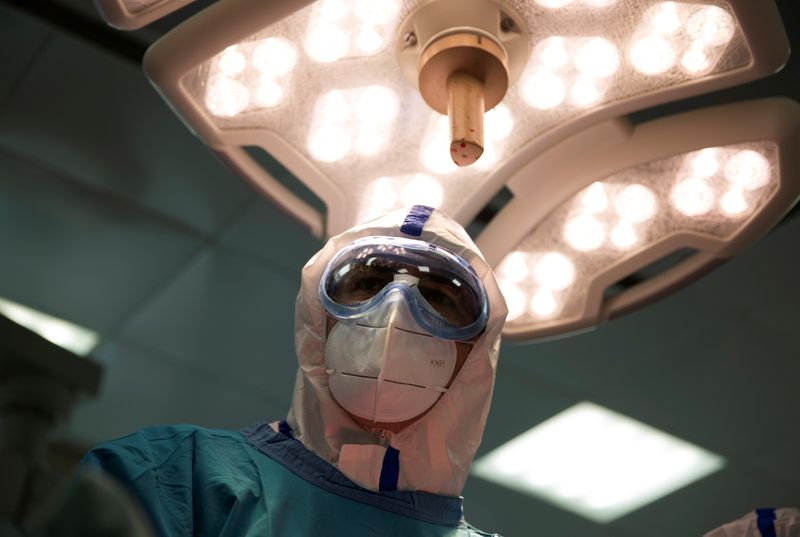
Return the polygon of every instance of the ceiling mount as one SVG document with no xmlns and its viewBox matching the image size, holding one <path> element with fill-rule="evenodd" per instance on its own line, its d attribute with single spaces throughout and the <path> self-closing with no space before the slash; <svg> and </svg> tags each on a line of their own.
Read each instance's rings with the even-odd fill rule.
<svg viewBox="0 0 800 537">
<path fill-rule="evenodd" d="M 455 164 L 462 167 L 475 163 L 484 152 L 484 134 L 483 115 L 502 101 L 510 84 L 518 77 L 527 61 L 530 48 L 521 28 L 525 28 L 521 18 L 508 7 L 491 0 L 434 0 L 423 5 L 411 13 L 400 26 L 397 42 L 397 56 L 404 74 L 419 90 L 426 103 L 435 111 L 449 116 L 450 136 L 450 156 Z"/>
</svg>

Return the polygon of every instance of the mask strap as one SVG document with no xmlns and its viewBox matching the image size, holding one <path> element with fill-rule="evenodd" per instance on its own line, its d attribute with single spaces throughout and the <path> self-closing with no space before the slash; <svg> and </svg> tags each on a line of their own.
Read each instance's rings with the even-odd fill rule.
<svg viewBox="0 0 800 537">
<path fill-rule="evenodd" d="M 294 439 L 294 435 L 292 430 L 286 419 L 281 419 L 278 424 L 278 431 L 285 436 Z"/>
<path fill-rule="evenodd" d="M 392 447 L 388 446 L 385 453 L 379 480 L 379 491 L 396 491 L 399 477 L 399 450 Z"/>
<path fill-rule="evenodd" d="M 387 445 L 382 464 L 381 471 L 379 478 L 378 491 L 396 491 L 399 479 L 399 450 Z M 283 419 L 278 422 L 278 429 L 280 433 L 289 438 L 295 439 L 292 429 L 286 420 Z"/>
<path fill-rule="evenodd" d="M 776 518 L 775 509 L 766 508 L 764 509 L 756 509 L 757 520 L 757 524 L 761 537 L 776 537 L 776 530 L 774 525 L 774 521 Z"/>
</svg>

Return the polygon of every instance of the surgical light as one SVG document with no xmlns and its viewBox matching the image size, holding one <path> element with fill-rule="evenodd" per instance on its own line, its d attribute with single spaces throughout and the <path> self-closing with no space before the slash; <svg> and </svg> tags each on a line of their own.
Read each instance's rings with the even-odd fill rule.
<svg viewBox="0 0 800 537">
<path fill-rule="evenodd" d="M 663 73 L 672 68 L 675 63 L 676 58 L 676 54 L 672 44 L 667 40 L 659 35 L 648 35 L 633 42 L 629 52 L 631 62 L 635 69 L 646 75 L 655 75 Z"/>
<path fill-rule="evenodd" d="M 99 341 L 99 334 L 89 329 L 4 298 L 0 298 L 0 313 L 20 325 L 38 334 L 45 339 L 75 354 L 83 356 L 87 355 L 95 348 Z"/>
<path fill-rule="evenodd" d="M 537 282 L 546 289 L 557 290 L 562 290 L 568 287 L 573 283 L 575 276 L 575 271 L 574 266 L 570 259 L 562 254 L 555 252 L 550 252 L 543 255 L 536 263 L 534 270 L 534 277 Z"/>
<path fill-rule="evenodd" d="M 528 309 L 515 307 L 509 315 L 504 334 L 513 339 L 535 339 L 586 328 L 649 303 L 668 290 L 674 290 L 741 251 L 772 227 L 800 197 L 800 160 L 794 150 L 800 136 L 800 105 L 785 99 L 768 99 L 690 112 L 634 127 L 623 121 L 606 122 L 558 144 L 531 161 L 507 183 L 514 197 L 478 237 L 478 244 L 490 263 L 497 265 L 501 290 L 511 304 L 530 303 Z M 564 276 L 563 285 L 551 285 L 539 274 L 536 262 L 556 251 L 570 262 L 547 272 Z M 630 275 L 646 280 L 636 285 L 624 285 Z M 675 261 L 665 261 L 680 251 L 691 253 Z M 659 273 L 647 268 L 664 260 Z"/>
<path fill-rule="evenodd" d="M 179 9 L 194 1 L 192 0 L 96 0 L 95 3 L 104 19 L 112 26 L 124 30 L 136 30 Z"/>
<path fill-rule="evenodd" d="M 530 264 L 549 252 L 564 255 L 574 267 L 574 280 L 562 290 L 542 285 L 532 264 L 523 279 L 500 282 L 513 311 L 505 333 L 520 338 L 543 337 L 586 327 L 644 305 L 740 250 L 769 229 L 797 198 L 798 186 L 790 174 L 795 164 L 785 148 L 796 142 L 797 109 L 789 102 L 738 104 L 727 118 L 707 110 L 633 128 L 622 115 L 655 105 L 740 84 L 776 72 L 788 58 L 788 43 L 774 3 L 745 0 L 532 0 L 286 0 L 282 2 L 219 0 L 161 38 L 145 55 L 145 72 L 172 107 L 190 128 L 253 186 L 318 237 L 332 235 L 385 212 L 415 204 L 433 205 L 468 225 L 503 187 L 513 197 L 489 222 L 478 242 L 497 267 L 510 252 L 519 252 Z M 667 255 L 670 248 L 699 251 L 683 266 L 631 290 L 617 293 L 619 281 Z M 269 174 L 250 149 L 262 149 L 282 163 L 322 203 L 314 204 Z M 740 121 L 757 109 L 771 112 L 749 124 Z M 715 122 L 735 129 L 736 137 L 715 126 Z"/>
<path fill-rule="evenodd" d="M 543 422 L 478 459 L 471 468 L 473 475 L 526 494 L 531 494 L 599 523 L 607 523 L 723 468 L 726 462 L 722 457 L 643 423 L 590 402 L 582 402 Z"/>
<path fill-rule="evenodd" d="M 510 282 L 517 283 L 525 279 L 529 272 L 529 268 L 526 254 L 519 252 L 511 252 L 504 260 L 498 268 L 498 273 L 505 279 Z"/>
<path fill-rule="evenodd" d="M 282 76 L 287 74 L 292 71 L 297 62 L 297 52 L 295 47 L 287 40 L 280 38 L 268 38 L 255 45 L 253 52 L 252 61 L 255 68 L 262 73 L 278 76 Z"/>
<path fill-rule="evenodd" d="M 243 0 L 221 0 L 164 36 L 146 55 L 145 71 L 189 126 L 268 197 L 318 235 L 335 234 L 358 222 L 369 185 L 379 177 L 410 177 L 428 172 L 444 188 L 440 207 L 460 221 L 470 221 L 510 176 L 543 148 L 598 121 L 667 101 L 742 83 L 775 71 L 785 60 L 789 49 L 776 9 L 770 1 L 755 7 L 748 0 L 707 0 L 702 2 L 551 0 L 520 2 L 493 0 L 377 0 L 295 1 L 254 3 Z M 430 103 L 441 102 L 446 109 L 447 88 L 430 83 L 427 68 L 446 78 L 459 53 L 480 59 L 488 74 L 481 87 L 485 108 L 483 153 L 474 165 L 461 168 L 452 162 L 460 153 L 460 143 L 452 147 L 454 126 Z M 334 128 L 321 129 L 322 104 L 330 92 L 355 93 L 379 86 L 396 102 L 384 109 L 400 111 L 384 124 L 369 124 L 348 99 Z M 257 145 L 276 157 L 325 204 L 324 214 L 279 184 L 241 147 Z M 234 45 L 247 64 L 239 75 L 220 72 L 219 62 Z M 255 46 L 280 42 L 284 52 L 254 54 Z M 275 76 L 258 97 L 259 74 L 269 71 Z M 502 98 L 491 106 L 493 91 L 502 92 Z M 478 36 L 481 46 L 468 41 L 469 36 Z M 391 208 L 399 208 L 404 201 L 401 195 Z"/>
<path fill-rule="evenodd" d="M 615 247 L 621 249 L 627 249 L 635 245 L 639 239 L 633 226 L 625 222 L 619 222 L 612 230 L 610 234 L 610 238 Z"/>
</svg>

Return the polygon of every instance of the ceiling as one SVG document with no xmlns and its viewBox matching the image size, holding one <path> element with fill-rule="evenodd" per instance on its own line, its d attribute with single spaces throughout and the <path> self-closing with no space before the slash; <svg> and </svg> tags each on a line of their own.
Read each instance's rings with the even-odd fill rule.
<svg viewBox="0 0 800 537">
<path fill-rule="evenodd" d="M 321 245 L 224 167 L 176 118 L 143 77 L 135 56 L 162 31 L 187 16 L 179 13 L 149 30 L 126 35 L 102 28 L 88 0 L 44 4 L 67 9 L 75 18 L 51 17 L 24 2 L 0 1 L 0 170 L 0 295 L 100 331 L 103 339 L 93 356 L 107 367 L 100 397 L 80 404 L 59 436 L 86 447 L 148 425 L 186 421 L 210 427 L 238 428 L 260 419 L 278 419 L 287 413 L 296 365 L 292 343 L 294 300 L 301 266 Z M 648 308 L 584 334 L 545 343 L 503 346 L 493 406 L 481 454 L 580 401 L 591 400 L 725 456 L 727 468 L 607 525 L 599 525 L 541 501 L 472 477 L 464 490 L 466 516 L 475 526 L 509 535 L 636 537 L 697 536 L 758 506 L 800 504 L 800 346 L 797 341 L 800 295 L 798 279 L 800 218 L 790 218 L 746 252 L 692 286 Z M 636 121 L 709 104 L 759 96 L 786 95 L 800 100 L 800 68 L 795 57 L 780 75 L 741 87 L 635 114 Z M 791 42 L 797 44 L 800 17 L 795 0 L 780 0 Z"/>
</svg>

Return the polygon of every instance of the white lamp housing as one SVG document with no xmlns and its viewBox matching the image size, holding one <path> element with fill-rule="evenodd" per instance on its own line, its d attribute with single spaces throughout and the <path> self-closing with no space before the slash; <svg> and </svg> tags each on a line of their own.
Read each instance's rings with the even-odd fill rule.
<svg viewBox="0 0 800 537">
<path fill-rule="evenodd" d="M 703 109 L 656 120 L 633 127 L 627 120 L 607 121 L 561 142 L 529 161 L 506 183 L 514 197 L 487 226 L 477 242 L 496 273 L 510 309 L 504 335 L 512 339 L 529 340 L 581 330 L 647 305 L 691 282 L 751 245 L 773 227 L 800 198 L 800 105 L 786 98 L 772 98 Z M 614 285 L 637 273 L 644 280 L 610 293 Z M 674 257 L 677 252 L 685 254 L 655 271 L 652 264 Z"/>
<path fill-rule="evenodd" d="M 109 25 L 122 30 L 136 30 L 175 11 L 192 2 L 194 0 L 94 0 L 97 8 L 103 18 Z"/>
<path fill-rule="evenodd" d="M 446 117 L 431 110 L 399 68 L 398 55 L 425 47 L 404 24 L 421 3 L 414 0 L 286 0 L 277 3 L 257 0 L 221 0 L 168 33 L 146 53 L 145 72 L 185 123 L 248 181 L 317 236 L 336 234 L 376 212 L 418 202 L 435 204 L 464 224 L 470 221 L 502 186 L 543 150 L 601 120 L 669 101 L 736 85 L 777 71 L 788 57 L 788 43 L 776 8 L 772 1 L 724 0 L 665 2 L 660 0 L 572 1 L 482 0 L 495 10 L 492 35 L 527 36 L 529 55 L 499 106 L 486 114 L 484 154 L 475 165 L 460 169 L 449 160 Z M 327 206 L 322 214 L 281 185 L 244 148 L 259 147 L 280 161 Z M 511 11 L 524 28 L 508 25 Z"/>
</svg>

